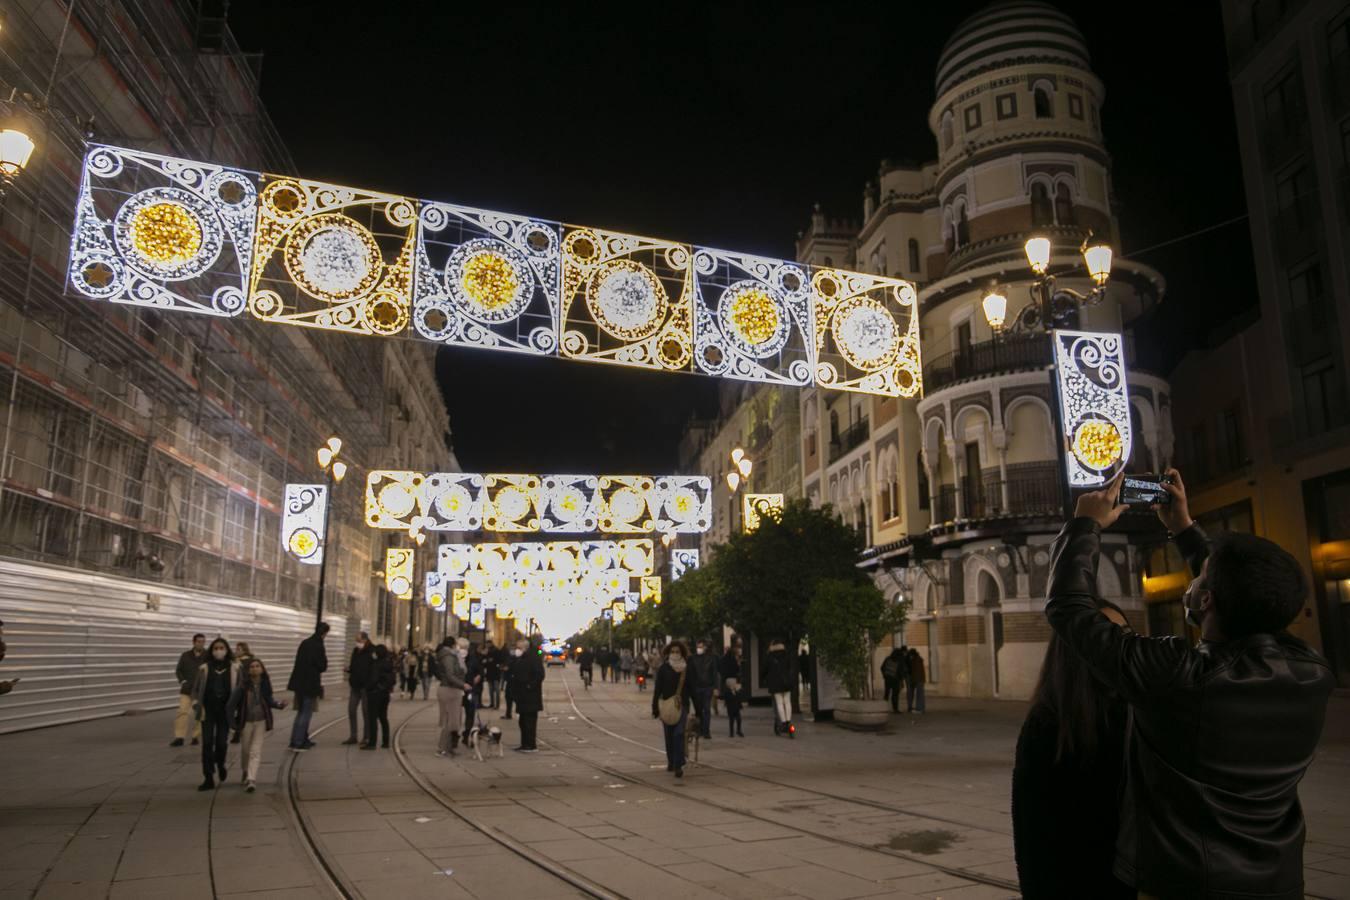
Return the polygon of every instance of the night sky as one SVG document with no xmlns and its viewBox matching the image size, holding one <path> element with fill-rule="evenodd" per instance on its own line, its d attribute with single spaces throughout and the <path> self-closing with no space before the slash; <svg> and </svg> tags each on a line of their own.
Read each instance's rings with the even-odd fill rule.
<svg viewBox="0 0 1350 900">
<path fill-rule="evenodd" d="M 642 4 L 586 9 L 580 4 L 361 3 L 235 0 L 229 19 L 244 50 L 263 53 L 263 98 L 305 177 L 788 258 L 815 202 L 833 215 L 861 218 L 861 189 L 883 158 L 917 162 L 935 158 L 936 144 L 926 122 L 938 53 L 954 26 L 985 3 L 905 3 L 804 6 Z M 1119 205 L 1124 254 L 1159 268 L 1169 283 L 1165 304 L 1138 331 L 1142 366 L 1164 373 L 1215 324 L 1257 303 L 1246 220 L 1145 253 L 1138 252 L 1246 213 L 1218 3 L 1061 4 L 1085 33 L 1095 69 L 1106 85 L 1103 121 Z M 716 379 L 455 348 L 439 350 L 438 368 L 459 461 L 469 471 L 668 471 L 685 421 L 716 410 Z"/>
</svg>

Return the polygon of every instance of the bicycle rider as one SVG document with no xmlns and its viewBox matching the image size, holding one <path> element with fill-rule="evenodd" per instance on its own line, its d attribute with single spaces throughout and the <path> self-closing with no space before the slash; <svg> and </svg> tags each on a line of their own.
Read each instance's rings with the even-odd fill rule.
<svg viewBox="0 0 1350 900">
<path fill-rule="evenodd" d="M 588 648 L 583 648 L 578 658 L 580 670 L 580 675 L 584 685 L 588 690 L 591 685 L 593 676 L 594 653 Z"/>
</svg>

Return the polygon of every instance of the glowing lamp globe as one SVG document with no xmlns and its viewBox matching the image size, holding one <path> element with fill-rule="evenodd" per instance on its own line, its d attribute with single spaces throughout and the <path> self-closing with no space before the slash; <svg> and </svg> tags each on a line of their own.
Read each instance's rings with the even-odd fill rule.
<svg viewBox="0 0 1350 900">
<path fill-rule="evenodd" d="M 1001 328 L 1006 318 L 1007 300 L 1006 296 L 996 291 L 992 291 L 983 298 L 982 305 L 984 314 L 987 322 L 992 328 L 997 329 Z"/>
<path fill-rule="evenodd" d="M 1109 245 L 1102 243 L 1097 243 L 1084 248 L 1083 254 L 1086 266 L 1093 281 L 1098 287 L 1105 285 L 1110 276 L 1112 264 L 1113 251 Z"/>
<path fill-rule="evenodd" d="M 1051 243 L 1049 239 L 1044 237 L 1033 237 L 1027 241 L 1024 248 L 1028 263 L 1033 272 L 1038 275 L 1044 275 L 1048 269 L 1051 253 Z"/>
<path fill-rule="evenodd" d="M 10 178 L 17 177 L 27 166 L 35 147 L 34 141 L 23 131 L 12 128 L 0 129 L 0 174 Z"/>
</svg>

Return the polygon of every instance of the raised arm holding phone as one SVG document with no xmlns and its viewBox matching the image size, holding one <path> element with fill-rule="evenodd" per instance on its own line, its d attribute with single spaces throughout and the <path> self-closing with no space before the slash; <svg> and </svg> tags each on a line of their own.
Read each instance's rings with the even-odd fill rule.
<svg viewBox="0 0 1350 900">
<path fill-rule="evenodd" d="M 1305 604 L 1308 585 L 1298 561 L 1273 542 L 1248 534 L 1221 534 L 1212 541 L 1190 518 L 1182 475 L 1173 468 L 1163 484 L 1170 502 L 1152 504 L 1195 575 L 1183 598 L 1187 619 L 1200 630 L 1200 642 L 1192 647 L 1181 637 L 1144 637 L 1103 616 L 1096 593 L 1101 531 L 1112 526 L 1127 507 L 1119 503 L 1123 477 L 1078 498 L 1075 517 L 1065 525 L 1054 544 L 1046 614 L 1055 632 L 1091 670 L 1096 685 L 1123 698 L 1132 712 L 1126 738 L 1125 773 L 1113 872 L 1143 897 L 1302 898 L 1304 821 L 1296 789 L 1317 747 L 1334 678 L 1326 660 L 1286 630 Z"/>
</svg>

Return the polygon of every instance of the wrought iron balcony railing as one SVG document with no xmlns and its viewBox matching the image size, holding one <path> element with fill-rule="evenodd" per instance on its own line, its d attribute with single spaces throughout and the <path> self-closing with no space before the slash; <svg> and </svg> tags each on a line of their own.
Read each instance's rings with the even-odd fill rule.
<svg viewBox="0 0 1350 900">
<path fill-rule="evenodd" d="M 1008 335 L 989 341 L 969 345 L 928 361 L 924 368 L 924 388 L 930 392 L 969 378 L 1006 371 L 1042 368 L 1052 364 L 1052 349 L 1048 334 Z"/>
<path fill-rule="evenodd" d="M 870 434 L 870 426 L 868 418 L 863 418 L 841 433 L 831 441 L 829 451 L 829 460 L 831 464 L 859 446 L 867 440 Z"/>
</svg>

